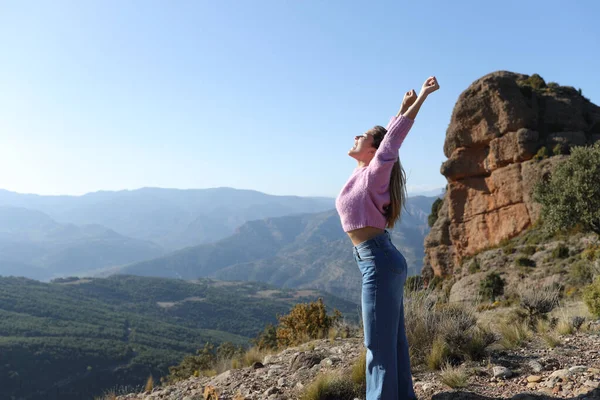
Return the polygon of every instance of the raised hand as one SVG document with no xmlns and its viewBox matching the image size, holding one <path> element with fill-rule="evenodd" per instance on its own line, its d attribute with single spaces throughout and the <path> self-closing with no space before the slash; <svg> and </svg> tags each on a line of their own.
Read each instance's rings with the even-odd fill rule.
<svg viewBox="0 0 600 400">
<path fill-rule="evenodd" d="M 417 98 L 417 94 L 414 89 L 411 89 L 411 90 L 405 93 L 402 103 L 402 108 L 407 108 L 415 102 Z"/>
<path fill-rule="evenodd" d="M 421 106 L 430 93 L 431 94 L 440 88 L 436 78 L 432 76 L 425 81 L 417 98 L 405 111 L 401 113 L 403 116 L 414 120 L 419 112 Z"/>
<path fill-rule="evenodd" d="M 436 78 L 434 76 L 430 76 L 424 83 L 421 89 L 421 94 L 426 96 L 434 92 L 439 89 L 439 85 Z"/>
<path fill-rule="evenodd" d="M 405 93 L 402 102 L 401 107 L 399 111 L 397 116 L 404 113 L 417 99 L 417 95 L 413 88 L 411 90 Z"/>
</svg>

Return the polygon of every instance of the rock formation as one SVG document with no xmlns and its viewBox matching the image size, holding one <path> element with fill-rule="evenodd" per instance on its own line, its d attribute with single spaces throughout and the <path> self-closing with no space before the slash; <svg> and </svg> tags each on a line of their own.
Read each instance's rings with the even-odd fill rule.
<svg viewBox="0 0 600 400">
<path fill-rule="evenodd" d="M 482 77 L 469 86 L 460 96 L 454 108 L 444 146 L 444 152 L 448 159 L 440 169 L 448 182 L 444 199 L 437 219 L 425 241 L 425 258 L 423 272 L 425 278 L 451 274 L 454 266 L 459 265 L 462 258 L 498 244 L 502 240 L 516 236 L 535 222 L 539 216 L 539 205 L 533 202 L 531 192 L 533 185 L 567 155 L 551 156 L 555 153 L 567 153 L 570 146 L 586 145 L 600 140 L 600 108 L 589 101 L 576 89 L 551 83 L 547 84 L 537 75 L 530 76 L 501 71 Z M 543 150 L 551 157 L 544 157 Z M 543 148 L 538 157 L 533 157 Z"/>
</svg>

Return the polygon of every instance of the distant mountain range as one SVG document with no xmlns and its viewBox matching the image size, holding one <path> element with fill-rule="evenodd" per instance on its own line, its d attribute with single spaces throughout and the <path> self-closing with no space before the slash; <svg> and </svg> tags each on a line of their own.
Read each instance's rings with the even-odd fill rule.
<svg viewBox="0 0 600 400">
<path fill-rule="evenodd" d="M 333 208 L 333 199 L 273 196 L 251 191 L 222 188 L 201 190 L 142 189 L 131 192 L 100 192 L 79 197 L 23 195 L 0 190 L 0 275 L 24 276 L 41 280 L 64 276 L 107 276 L 118 273 L 191 279 L 206 277 L 225 279 L 265 281 L 283 287 L 312 287 L 334 292 L 343 291 L 346 299 L 356 301 L 357 276 L 351 250 L 351 244 L 342 230 L 338 215 Z M 428 231 L 427 218 L 435 197 L 410 197 L 401 223 L 393 232 L 394 241 L 407 257 L 411 276 L 420 272 L 423 256 L 423 240 Z M 194 245 L 170 251 L 168 244 L 181 246 L 185 243 Z"/>
<path fill-rule="evenodd" d="M 136 275 L 169 277 L 185 279 L 194 279 L 200 277 L 212 277 L 218 279 L 260 281 L 283 287 L 300 288 L 314 288 L 326 291 L 355 302 L 360 301 L 360 276 L 352 256 L 352 244 L 342 229 L 337 211 L 331 210 L 326 212 L 264 219 L 248 222 L 241 226 L 235 234 L 214 243 L 191 247 L 150 260 L 129 265 L 106 273 L 122 273 Z M 422 266 L 424 238 L 428 231 L 427 217 L 435 198 L 416 197 L 409 199 L 407 206 L 409 212 L 404 214 L 402 221 L 392 232 L 393 241 L 406 257 L 410 267 L 409 275 L 418 275 Z"/>
<path fill-rule="evenodd" d="M 19 207 L 43 212 L 59 223 L 69 223 L 77 225 L 97 224 L 129 237 L 140 240 L 151 241 L 160 246 L 166 251 L 179 249 L 188 246 L 217 241 L 234 233 L 235 229 L 247 221 L 294 214 L 318 212 L 334 208 L 334 199 L 330 198 L 287 196 L 274 196 L 255 191 L 223 188 L 180 190 L 176 189 L 144 188 L 130 191 L 104 192 L 91 193 L 81 196 L 43 196 L 10 192 L 5 190 L 0 190 L 0 206 Z"/>
<path fill-rule="evenodd" d="M 24 276 L 40 280 L 47 280 L 55 277 L 75 274 L 108 266 L 121 265 L 158 256 L 163 254 L 162 248 L 154 243 L 126 237 L 100 225 L 88 225 L 60 224 L 42 212 L 23 208 L 0 206 L 0 275 Z"/>
</svg>

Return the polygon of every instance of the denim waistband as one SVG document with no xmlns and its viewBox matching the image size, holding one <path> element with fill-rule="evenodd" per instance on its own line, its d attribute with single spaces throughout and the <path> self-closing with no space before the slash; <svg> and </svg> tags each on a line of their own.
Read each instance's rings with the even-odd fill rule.
<svg viewBox="0 0 600 400">
<path fill-rule="evenodd" d="M 391 237 L 389 231 L 385 230 L 385 232 L 378 235 L 366 241 L 360 243 L 355 246 L 354 245 L 354 249 L 358 251 L 362 249 L 370 248 L 375 247 L 388 247 L 392 245 L 391 241 Z"/>
</svg>

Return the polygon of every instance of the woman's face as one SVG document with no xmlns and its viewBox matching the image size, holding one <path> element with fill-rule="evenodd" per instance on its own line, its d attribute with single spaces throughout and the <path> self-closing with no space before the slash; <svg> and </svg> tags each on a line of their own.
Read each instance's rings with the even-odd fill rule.
<svg viewBox="0 0 600 400">
<path fill-rule="evenodd" d="M 370 160 L 373 156 L 376 150 L 373 146 L 373 135 L 368 132 L 364 133 L 365 134 L 355 136 L 354 141 L 354 146 L 349 150 L 348 155 L 354 158 L 359 161 L 365 161 Z"/>
</svg>

